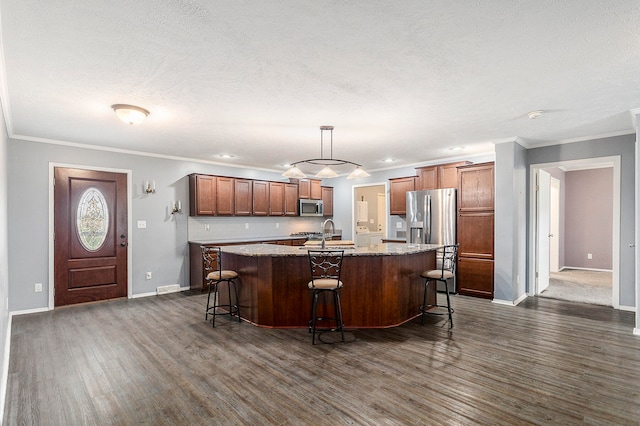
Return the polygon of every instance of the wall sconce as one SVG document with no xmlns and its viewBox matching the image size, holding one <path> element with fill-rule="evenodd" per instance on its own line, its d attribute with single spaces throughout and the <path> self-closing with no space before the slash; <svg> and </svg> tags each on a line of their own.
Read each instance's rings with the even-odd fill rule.
<svg viewBox="0 0 640 426">
<path fill-rule="evenodd" d="M 171 214 L 182 213 L 182 208 L 181 201 L 176 201 L 178 202 L 174 202 L 173 205 Z"/>
<path fill-rule="evenodd" d="M 149 182 L 151 181 L 146 181 L 143 189 L 147 194 L 156 193 L 156 185 L 155 181 Z"/>
</svg>

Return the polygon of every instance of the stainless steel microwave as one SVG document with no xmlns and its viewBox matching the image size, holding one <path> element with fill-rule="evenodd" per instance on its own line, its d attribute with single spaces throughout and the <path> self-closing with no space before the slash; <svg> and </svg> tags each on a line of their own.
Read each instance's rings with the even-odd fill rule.
<svg viewBox="0 0 640 426">
<path fill-rule="evenodd" d="M 323 216 L 323 201 L 321 200 L 299 199 L 299 216 Z"/>
</svg>

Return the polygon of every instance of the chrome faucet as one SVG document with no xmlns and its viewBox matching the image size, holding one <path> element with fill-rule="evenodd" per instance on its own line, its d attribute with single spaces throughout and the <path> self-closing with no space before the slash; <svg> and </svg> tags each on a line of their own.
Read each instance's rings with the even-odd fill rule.
<svg viewBox="0 0 640 426">
<path fill-rule="evenodd" d="M 324 249 L 326 248 L 326 227 L 327 223 L 331 223 L 331 234 L 335 233 L 335 224 L 332 219 L 327 219 L 323 222 L 322 227 L 322 243 L 321 248 Z"/>
</svg>

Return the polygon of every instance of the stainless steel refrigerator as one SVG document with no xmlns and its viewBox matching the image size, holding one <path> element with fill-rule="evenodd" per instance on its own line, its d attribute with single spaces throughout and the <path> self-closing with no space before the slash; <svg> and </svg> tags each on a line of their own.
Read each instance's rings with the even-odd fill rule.
<svg viewBox="0 0 640 426">
<path fill-rule="evenodd" d="M 430 244 L 447 245 L 456 243 L 456 189 L 449 189 L 407 191 L 406 196 L 407 244 Z M 456 292 L 455 285 L 455 279 L 449 287 L 451 292 Z M 438 291 L 444 291 L 444 284 L 438 283 Z"/>
</svg>

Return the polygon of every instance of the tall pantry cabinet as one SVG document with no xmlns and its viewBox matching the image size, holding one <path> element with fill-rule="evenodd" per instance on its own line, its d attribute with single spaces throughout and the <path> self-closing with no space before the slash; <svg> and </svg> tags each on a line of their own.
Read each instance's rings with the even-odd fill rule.
<svg viewBox="0 0 640 426">
<path fill-rule="evenodd" d="M 457 229 L 459 246 L 457 272 L 457 286 L 460 294 L 488 298 L 493 298 L 494 262 L 494 162 L 463 166 L 458 168 L 458 214 Z"/>
</svg>

